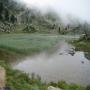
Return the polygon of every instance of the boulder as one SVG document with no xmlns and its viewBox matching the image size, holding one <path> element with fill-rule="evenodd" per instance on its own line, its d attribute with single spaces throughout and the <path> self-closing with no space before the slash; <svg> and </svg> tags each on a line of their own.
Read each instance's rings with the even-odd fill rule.
<svg viewBox="0 0 90 90">
<path fill-rule="evenodd" d="M 56 87 L 50 86 L 49 85 L 48 90 L 63 90 L 61 89 Z"/>
</svg>

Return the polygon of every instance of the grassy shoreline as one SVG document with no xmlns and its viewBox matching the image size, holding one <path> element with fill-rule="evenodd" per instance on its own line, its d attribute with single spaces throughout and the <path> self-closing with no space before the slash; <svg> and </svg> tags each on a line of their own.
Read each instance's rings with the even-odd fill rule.
<svg viewBox="0 0 90 90">
<path fill-rule="evenodd" d="M 48 50 L 49 49 L 54 47 L 52 46 L 55 46 L 59 41 L 59 37 L 58 39 L 56 35 L 40 34 L 2 34 L 4 35 L 0 35 L 0 55 L 1 59 L 5 59 L 4 60 L 17 58 L 18 56 L 22 57 L 21 56 L 23 57 L 27 55 L 30 55 L 41 52 L 42 51 Z"/>
<path fill-rule="evenodd" d="M 77 51 L 84 51 L 85 53 L 86 58 L 90 60 L 90 40 L 77 40 L 71 43 L 74 45 L 75 45 Z"/>
<path fill-rule="evenodd" d="M 13 70 L 10 65 L 9 66 L 8 60 L 17 59 L 15 58 L 20 56 L 27 55 L 29 54 L 30 55 L 34 53 L 40 52 L 44 50 L 48 50 L 49 49 L 54 47 L 52 46 L 54 46 L 62 39 L 56 35 L 40 34 L 2 34 L 4 35 L 0 35 L 0 58 L 1 56 L 0 61 L 0 66 L 4 67 L 6 71 L 6 86 L 11 88 L 11 90 L 47 90 L 48 86 L 51 86 L 58 87 L 64 90 L 90 90 L 90 86 L 89 89 L 79 85 L 75 84 L 69 84 L 64 81 L 59 81 L 56 83 L 53 82 L 49 83 L 43 83 L 40 77 L 38 75 L 36 79 L 34 76 L 35 75 L 31 75 L 31 78 L 29 78 L 29 76 L 23 72 L 17 70 Z"/>
<path fill-rule="evenodd" d="M 0 61 L 0 66 L 4 67 L 6 71 L 6 87 L 8 87 L 12 90 L 48 90 L 48 87 L 51 86 L 57 87 L 63 89 L 64 90 L 89 90 L 90 88 L 88 89 L 87 88 L 73 83 L 69 84 L 64 81 L 59 81 L 56 83 L 52 82 L 48 83 L 42 82 L 41 78 L 38 76 L 36 77 L 33 73 L 30 78 L 28 75 L 29 74 L 26 74 L 23 72 L 17 70 L 13 70 L 8 63 L 4 62 L 5 61 Z"/>
</svg>

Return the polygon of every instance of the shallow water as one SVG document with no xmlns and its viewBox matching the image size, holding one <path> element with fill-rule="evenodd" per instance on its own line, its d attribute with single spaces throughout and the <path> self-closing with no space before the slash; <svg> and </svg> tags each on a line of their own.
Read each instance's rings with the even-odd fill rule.
<svg viewBox="0 0 90 90">
<path fill-rule="evenodd" d="M 17 63 L 12 64 L 13 68 L 16 69 L 23 71 L 30 74 L 33 73 L 37 74 L 35 75 L 40 75 L 42 79 L 43 80 L 48 82 L 49 81 L 53 81 L 55 82 L 59 80 L 65 80 L 67 82 L 72 83 L 70 82 L 79 84 L 83 85 L 87 85 L 90 84 L 90 62 L 89 60 L 85 58 L 84 52 L 81 51 L 75 52 L 75 47 L 65 42 L 61 42 L 63 43 L 59 44 L 58 48 L 56 48 L 52 50 L 49 52 L 44 52 L 37 55 L 35 55 L 31 57 L 27 57 L 23 60 L 20 60 L 22 61 Z"/>
</svg>

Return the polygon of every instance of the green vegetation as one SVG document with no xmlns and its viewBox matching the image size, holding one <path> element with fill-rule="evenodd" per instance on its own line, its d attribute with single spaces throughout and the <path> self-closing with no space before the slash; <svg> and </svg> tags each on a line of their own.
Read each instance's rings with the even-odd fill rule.
<svg viewBox="0 0 90 90">
<path fill-rule="evenodd" d="M 86 58 L 89 60 L 90 60 L 90 39 L 89 38 L 87 39 L 83 37 L 82 36 L 79 40 L 75 40 L 75 41 L 71 43 L 76 46 L 76 50 L 79 51 L 84 51 L 85 53 Z M 87 85 L 86 90 L 90 90 L 90 86 L 88 86 Z"/>
<path fill-rule="evenodd" d="M 18 56 L 29 54 L 33 54 L 33 53 L 41 51 L 46 50 L 53 47 L 54 46 L 61 40 L 59 36 L 47 34 L 1 34 L 0 37 L 0 65 L 4 67 L 7 73 L 6 80 L 7 81 L 6 86 L 11 88 L 13 90 L 47 90 L 48 86 L 53 85 L 51 86 L 62 88 L 64 90 L 88 90 L 89 86 L 85 89 L 86 88 L 79 85 L 73 84 L 69 84 L 64 81 L 60 81 L 56 83 L 52 82 L 50 83 L 46 83 L 42 82 L 41 78 L 38 76 L 36 77 L 33 73 L 30 77 L 26 74 L 20 71 L 11 69 L 11 68 L 7 60 L 8 60 L 9 58 L 13 58 L 12 59 Z M 7 59 L 6 61 L 5 59 L 7 58 Z M 11 57 L 8 56 L 13 56 Z"/>
<path fill-rule="evenodd" d="M 63 89 L 64 90 L 90 90 L 90 86 L 87 86 L 86 88 L 79 85 L 73 84 L 68 84 L 64 81 L 60 81 L 57 83 L 52 82 L 48 84 L 42 82 L 41 78 L 39 76 L 35 77 L 33 73 L 30 77 L 26 74 L 20 71 L 11 69 L 10 65 L 9 64 L 9 60 L 11 61 L 15 59 L 20 58 L 23 56 L 29 55 L 40 52 L 44 50 L 48 50 L 48 49 L 52 48 L 61 40 L 60 36 L 54 35 L 52 34 L 65 34 L 69 33 L 76 34 L 78 33 L 79 34 L 83 33 L 89 36 L 87 31 L 90 29 L 90 25 L 86 23 L 83 24 L 78 22 L 66 26 L 54 11 L 51 11 L 51 10 L 45 14 L 43 14 L 38 10 L 34 9 L 30 9 L 30 10 L 24 7 L 18 3 L 13 0 L 1 0 L 0 3 L 0 65 L 5 68 L 6 72 L 6 82 L 7 80 L 6 86 L 11 88 L 11 90 L 47 90 L 47 87 L 51 85 L 55 87 L 58 87 Z M 90 56 L 90 40 L 81 40 L 73 42 L 76 46 L 78 51 L 79 50 L 84 50 L 86 53 L 87 58 L 89 58 Z M 53 33 L 51 34 L 45 34 L 46 33 Z M 44 34 L 40 34 L 40 33 L 44 33 Z M 4 34 L 7 33 L 9 34 Z M 35 34 L 30 34 L 33 33 Z"/>
<path fill-rule="evenodd" d="M 73 42 L 72 45 L 73 43 L 76 47 L 76 50 L 79 51 L 84 51 L 85 52 L 85 56 L 89 59 L 90 59 L 90 40 L 88 40 L 80 38 L 80 39 Z"/>
<path fill-rule="evenodd" d="M 33 76 L 35 75 L 31 75 L 30 79 L 27 74 L 26 76 L 26 74 L 21 72 L 17 70 L 12 70 L 9 64 L 6 63 L 2 61 L 0 61 L 0 65 L 4 67 L 6 71 L 6 86 L 10 88 L 12 89 L 10 90 L 46 90 L 47 85 L 45 83 L 41 82 L 41 80 L 37 75 L 37 79 L 36 77 Z"/>
<path fill-rule="evenodd" d="M 56 45 L 59 41 L 59 38 L 55 35 L 41 34 L 1 34 L 0 37 L 0 55 L 1 59 L 11 59 L 9 58 L 13 59 L 21 55 L 22 56 L 29 55 L 45 50 L 47 50 L 51 48 Z M 12 57 L 9 57 L 10 56 Z"/>
<path fill-rule="evenodd" d="M 10 90 L 49 90 L 47 88 L 49 87 L 47 86 L 52 86 L 62 88 L 64 90 L 89 90 L 90 88 L 89 86 L 86 88 L 79 85 L 73 84 L 68 84 L 64 81 L 60 81 L 57 83 L 52 82 L 50 83 L 46 83 L 42 82 L 41 78 L 39 76 L 35 76 L 33 73 L 31 76 L 29 76 L 26 74 L 20 71 L 11 69 L 10 65 L 9 64 L 5 62 L 0 60 L 0 66 L 4 67 L 6 71 L 6 86 L 10 88 L 12 89 Z"/>
<path fill-rule="evenodd" d="M 57 83 L 51 82 L 50 85 L 56 87 L 58 87 L 64 90 L 86 90 L 85 87 L 83 87 L 79 85 L 73 83 L 69 84 L 68 84 L 64 81 L 58 81 Z"/>
<path fill-rule="evenodd" d="M 24 5 L 17 2 L 14 1 L 16 0 L 1 0 L 0 3 L 0 14 L 1 12 L 0 17 L 0 32 L 8 33 L 12 33 L 12 32 L 16 33 L 21 32 L 19 33 L 23 32 L 32 33 L 36 32 L 43 33 L 52 33 L 57 34 L 57 33 L 62 35 L 63 34 L 78 34 L 76 33 L 81 34 L 81 33 L 83 34 L 87 34 L 87 32 L 90 28 L 90 25 L 87 23 L 82 23 L 77 20 L 72 20 L 71 24 L 66 25 L 60 17 L 60 16 L 56 15 L 58 14 L 56 13 L 50 9 L 47 13 L 43 14 L 37 9 L 32 9 L 34 8 L 29 9 L 25 7 L 24 6 Z"/>
<path fill-rule="evenodd" d="M 27 25 L 23 30 L 23 31 L 28 33 L 32 33 L 37 31 L 33 25 Z"/>
<path fill-rule="evenodd" d="M 76 46 L 76 50 L 84 50 L 85 52 L 89 52 L 90 54 L 90 48 L 89 50 L 90 46 L 90 40 L 87 41 L 85 40 L 81 41 L 75 41 L 74 43 Z"/>
</svg>

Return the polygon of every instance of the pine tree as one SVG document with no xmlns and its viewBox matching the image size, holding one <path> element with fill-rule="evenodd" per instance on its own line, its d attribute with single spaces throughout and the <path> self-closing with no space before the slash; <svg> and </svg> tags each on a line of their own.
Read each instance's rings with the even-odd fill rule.
<svg viewBox="0 0 90 90">
<path fill-rule="evenodd" d="M 15 22 L 15 16 L 12 14 L 10 17 L 10 22 L 14 24 Z"/>
<path fill-rule="evenodd" d="M 9 21 L 9 12 L 7 8 L 5 11 L 5 20 L 8 21 Z"/>
<path fill-rule="evenodd" d="M 0 20 L 2 20 L 3 19 L 2 14 L 4 7 L 3 8 L 3 4 L 4 3 L 0 2 Z"/>
</svg>

